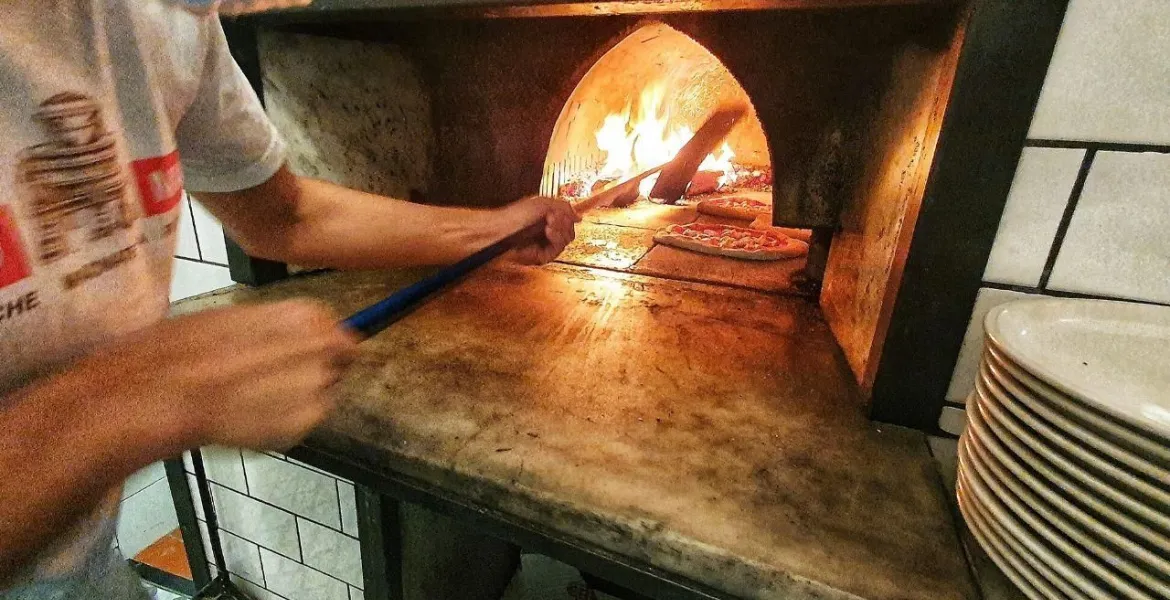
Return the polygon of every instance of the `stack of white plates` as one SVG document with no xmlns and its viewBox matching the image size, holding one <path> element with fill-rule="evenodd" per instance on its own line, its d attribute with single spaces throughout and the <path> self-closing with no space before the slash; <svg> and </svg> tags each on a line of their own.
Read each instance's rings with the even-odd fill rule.
<svg viewBox="0 0 1170 600">
<path fill-rule="evenodd" d="M 993 310 L 985 319 L 986 343 L 976 387 L 968 403 L 968 424 L 959 446 L 958 498 L 962 514 L 976 539 L 1027 596 L 1034 599 L 1170 599 L 1170 307 L 1090 300 L 1047 299 L 1011 303 Z"/>
</svg>

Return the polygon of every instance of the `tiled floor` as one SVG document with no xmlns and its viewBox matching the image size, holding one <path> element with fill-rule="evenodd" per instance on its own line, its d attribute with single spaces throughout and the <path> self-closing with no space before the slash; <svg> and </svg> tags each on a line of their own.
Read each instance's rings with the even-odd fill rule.
<svg viewBox="0 0 1170 600">
<path fill-rule="evenodd" d="M 170 574 L 190 580 L 192 576 L 190 566 L 179 528 L 159 539 L 133 557 L 137 561 L 154 567 Z"/>
<path fill-rule="evenodd" d="M 145 585 L 152 600 L 185 600 L 187 597 L 170 591 L 159 588 L 149 584 L 145 584 Z"/>
</svg>

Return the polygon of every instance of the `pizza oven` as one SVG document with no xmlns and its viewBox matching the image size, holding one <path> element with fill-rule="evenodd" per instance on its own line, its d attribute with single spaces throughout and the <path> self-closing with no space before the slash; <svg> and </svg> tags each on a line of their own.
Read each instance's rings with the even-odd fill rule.
<svg viewBox="0 0 1170 600">
<path fill-rule="evenodd" d="M 933 428 L 987 251 L 991 242 L 1056 31 L 1035 31 L 1032 10 L 999 0 L 715 0 L 695 2 L 503 3 L 318 0 L 312 7 L 227 23 L 230 42 L 291 148 L 294 171 L 370 191 L 429 203 L 493 206 L 535 193 L 578 200 L 671 159 L 714 108 L 731 102 L 747 106 L 747 115 L 705 159 L 681 198 L 650 198 L 653 177 L 643 182 L 635 199 L 589 213 L 560 262 L 576 267 L 790 295 L 816 303 L 874 417 L 922 428 Z M 708 214 L 709 201 L 732 196 L 756 208 L 755 228 L 768 227 L 808 243 L 806 254 L 777 260 L 747 260 L 704 254 L 655 243 L 655 233 L 676 224 L 717 223 L 752 228 L 754 219 Z M 233 266 L 246 277 L 264 264 L 236 255 Z M 977 198 L 965 186 L 980 186 Z"/>
</svg>

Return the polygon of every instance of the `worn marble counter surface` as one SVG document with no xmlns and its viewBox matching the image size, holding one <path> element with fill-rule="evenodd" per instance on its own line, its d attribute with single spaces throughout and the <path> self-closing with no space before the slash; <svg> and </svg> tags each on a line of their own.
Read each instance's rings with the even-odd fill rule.
<svg viewBox="0 0 1170 600">
<path fill-rule="evenodd" d="M 816 307 L 807 300 L 560 265 L 538 268 L 496 266 L 480 271 L 364 345 L 362 356 L 342 385 L 340 410 L 307 443 L 361 458 L 374 469 L 405 474 L 472 502 L 747 599 L 807 598 L 940 599 L 977 597 L 924 435 L 867 421 L 842 356 Z M 313 275 L 257 290 L 229 290 L 179 305 L 176 312 L 301 295 L 322 298 L 344 315 L 417 278 L 418 272 Z"/>
</svg>

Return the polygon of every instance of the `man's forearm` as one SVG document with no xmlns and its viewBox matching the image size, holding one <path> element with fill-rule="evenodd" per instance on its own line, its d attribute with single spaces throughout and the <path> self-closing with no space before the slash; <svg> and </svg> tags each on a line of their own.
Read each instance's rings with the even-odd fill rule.
<svg viewBox="0 0 1170 600">
<path fill-rule="evenodd" d="M 244 249 L 255 256 L 305 265 L 356 269 L 411 265 L 443 264 L 455 261 L 507 235 L 511 228 L 519 229 L 524 223 L 515 223 L 502 211 L 420 205 L 348 189 L 331 183 L 293 176 L 287 169 L 282 169 L 270 181 L 249 190 L 228 194 L 196 194 L 197 198 L 222 219 Z"/>
<path fill-rule="evenodd" d="M 128 427 L 127 415 L 101 414 L 88 404 L 90 397 L 83 393 L 74 394 L 67 380 L 54 380 L 0 399 L 0 471 L 4 476 L 0 481 L 0 587 L 64 529 L 90 510 L 130 473 L 168 452 L 155 443 L 162 436 Z"/>
</svg>

